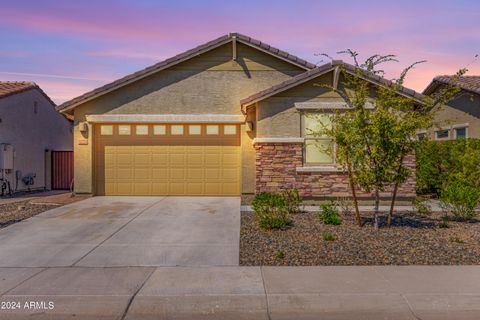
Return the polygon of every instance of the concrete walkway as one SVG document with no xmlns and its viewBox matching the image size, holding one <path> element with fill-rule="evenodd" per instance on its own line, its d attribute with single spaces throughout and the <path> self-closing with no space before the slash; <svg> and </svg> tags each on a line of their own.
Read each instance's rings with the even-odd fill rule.
<svg viewBox="0 0 480 320">
<path fill-rule="evenodd" d="M 408 266 L 336 267 L 144 267 L 97 268 L 81 267 L 55 268 L 0 268 L 0 301 L 20 301 L 20 308 L 16 310 L 0 310 L 0 319 L 223 319 L 363 319 L 367 320 L 386 319 L 459 320 L 466 319 L 480 319 L 480 266 Z M 25 302 L 42 302 L 46 308 L 26 309 Z"/>
</svg>

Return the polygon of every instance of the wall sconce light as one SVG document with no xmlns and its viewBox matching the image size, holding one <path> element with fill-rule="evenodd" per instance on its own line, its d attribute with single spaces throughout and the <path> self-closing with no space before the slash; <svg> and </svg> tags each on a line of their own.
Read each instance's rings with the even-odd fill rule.
<svg viewBox="0 0 480 320">
<path fill-rule="evenodd" d="M 252 132 L 254 129 L 254 125 L 252 121 L 248 121 L 246 122 L 247 128 L 246 132 L 247 131 L 248 132 Z"/>
<path fill-rule="evenodd" d="M 88 131 L 88 124 L 85 122 L 83 122 L 79 124 L 79 129 L 81 133 L 87 133 Z"/>
</svg>

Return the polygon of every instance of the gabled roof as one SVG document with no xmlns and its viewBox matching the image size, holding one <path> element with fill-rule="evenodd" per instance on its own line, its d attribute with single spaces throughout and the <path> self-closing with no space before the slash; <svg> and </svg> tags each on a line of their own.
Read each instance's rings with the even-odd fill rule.
<svg viewBox="0 0 480 320">
<path fill-rule="evenodd" d="M 439 84 L 453 84 L 458 86 L 462 89 L 473 93 L 480 94 L 480 76 L 465 76 L 459 77 L 446 75 L 442 75 L 434 78 L 432 81 L 422 93 L 429 95 L 435 91 Z"/>
<path fill-rule="evenodd" d="M 57 106 L 50 98 L 37 84 L 33 82 L 21 81 L 0 81 L 0 98 L 2 98 L 23 92 L 29 90 L 33 89 L 37 89 L 53 106 Z"/>
<path fill-rule="evenodd" d="M 334 60 L 331 62 L 320 66 L 291 78 L 283 82 L 241 100 L 242 107 L 246 107 L 262 100 L 311 80 L 317 77 L 332 71 L 337 67 L 342 67 L 345 71 L 353 74 L 358 71 L 362 72 L 362 76 L 365 80 L 381 86 L 390 86 L 394 84 L 393 82 L 384 78 L 344 62 L 340 60 Z M 401 86 L 398 93 L 409 98 L 422 102 L 425 96 L 411 89 Z"/>
<path fill-rule="evenodd" d="M 239 42 L 250 46 L 290 63 L 306 70 L 315 69 L 315 65 L 300 58 L 278 49 L 260 41 L 238 33 L 230 33 L 211 41 L 184 52 L 134 73 L 86 93 L 62 104 L 57 109 L 62 112 L 68 111 L 81 104 L 140 79 L 144 78 L 157 72 L 216 48 L 230 42 L 234 39 Z"/>
</svg>

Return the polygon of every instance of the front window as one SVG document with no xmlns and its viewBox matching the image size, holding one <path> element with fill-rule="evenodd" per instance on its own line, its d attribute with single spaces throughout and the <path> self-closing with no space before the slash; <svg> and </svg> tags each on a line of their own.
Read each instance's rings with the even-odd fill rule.
<svg viewBox="0 0 480 320">
<path fill-rule="evenodd" d="M 435 136 L 437 140 L 448 139 L 449 137 L 449 131 L 448 129 L 445 129 L 441 130 L 435 131 Z"/>
<path fill-rule="evenodd" d="M 335 162 L 335 146 L 332 138 L 328 136 L 324 133 L 325 130 L 331 128 L 331 120 L 329 114 L 303 114 L 303 133 L 305 140 L 304 160 L 306 165 L 333 165 Z"/>
<path fill-rule="evenodd" d="M 426 132 L 419 132 L 421 133 L 417 133 L 417 140 L 422 141 L 420 140 L 425 140 L 426 138 Z"/>
<path fill-rule="evenodd" d="M 466 139 L 467 137 L 467 128 L 465 127 L 461 127 L 463 128 L 455 128 L 455 138 L 458 139 Z"/>
</svg>

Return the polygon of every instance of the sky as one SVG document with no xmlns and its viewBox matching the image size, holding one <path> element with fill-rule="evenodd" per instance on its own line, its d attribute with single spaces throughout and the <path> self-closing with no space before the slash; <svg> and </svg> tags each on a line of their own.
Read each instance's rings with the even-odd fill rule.
<svg viewBox="0 0 480 320">
<path fill-rule="evenodd" d="M 113 0 L 79 1 L 25 0 L 8 1 L 0 0 L 0 81 L 35 81 L 58 104 L 112 81 L 230 32 L 240 32 L 317 64 L 329 62 L 317 54 L 326 53 L 335 58 L 350 61 L 348 56 L 336 54 L 341 50 L 350 49 L 359 52 L 362 59 L 374 54 L 396 54 L 399 61 L 384 66 L 387 78 L 396 78 L 403 68 L 416 61 L 427 60 L 412 71 L 406 81 L 406 86 L 421 92 L 435 75 L 455 73 L 460 68 L 467 67 L 470 75 L 480 75 L 480 58 L 475 58 L 480 52 L 480 1 L 476 0 L 357 1 L 289 0 L 268 1 L 264 0 L 186 0 L 164 1 L 142 0 Z"/>
</svg>

